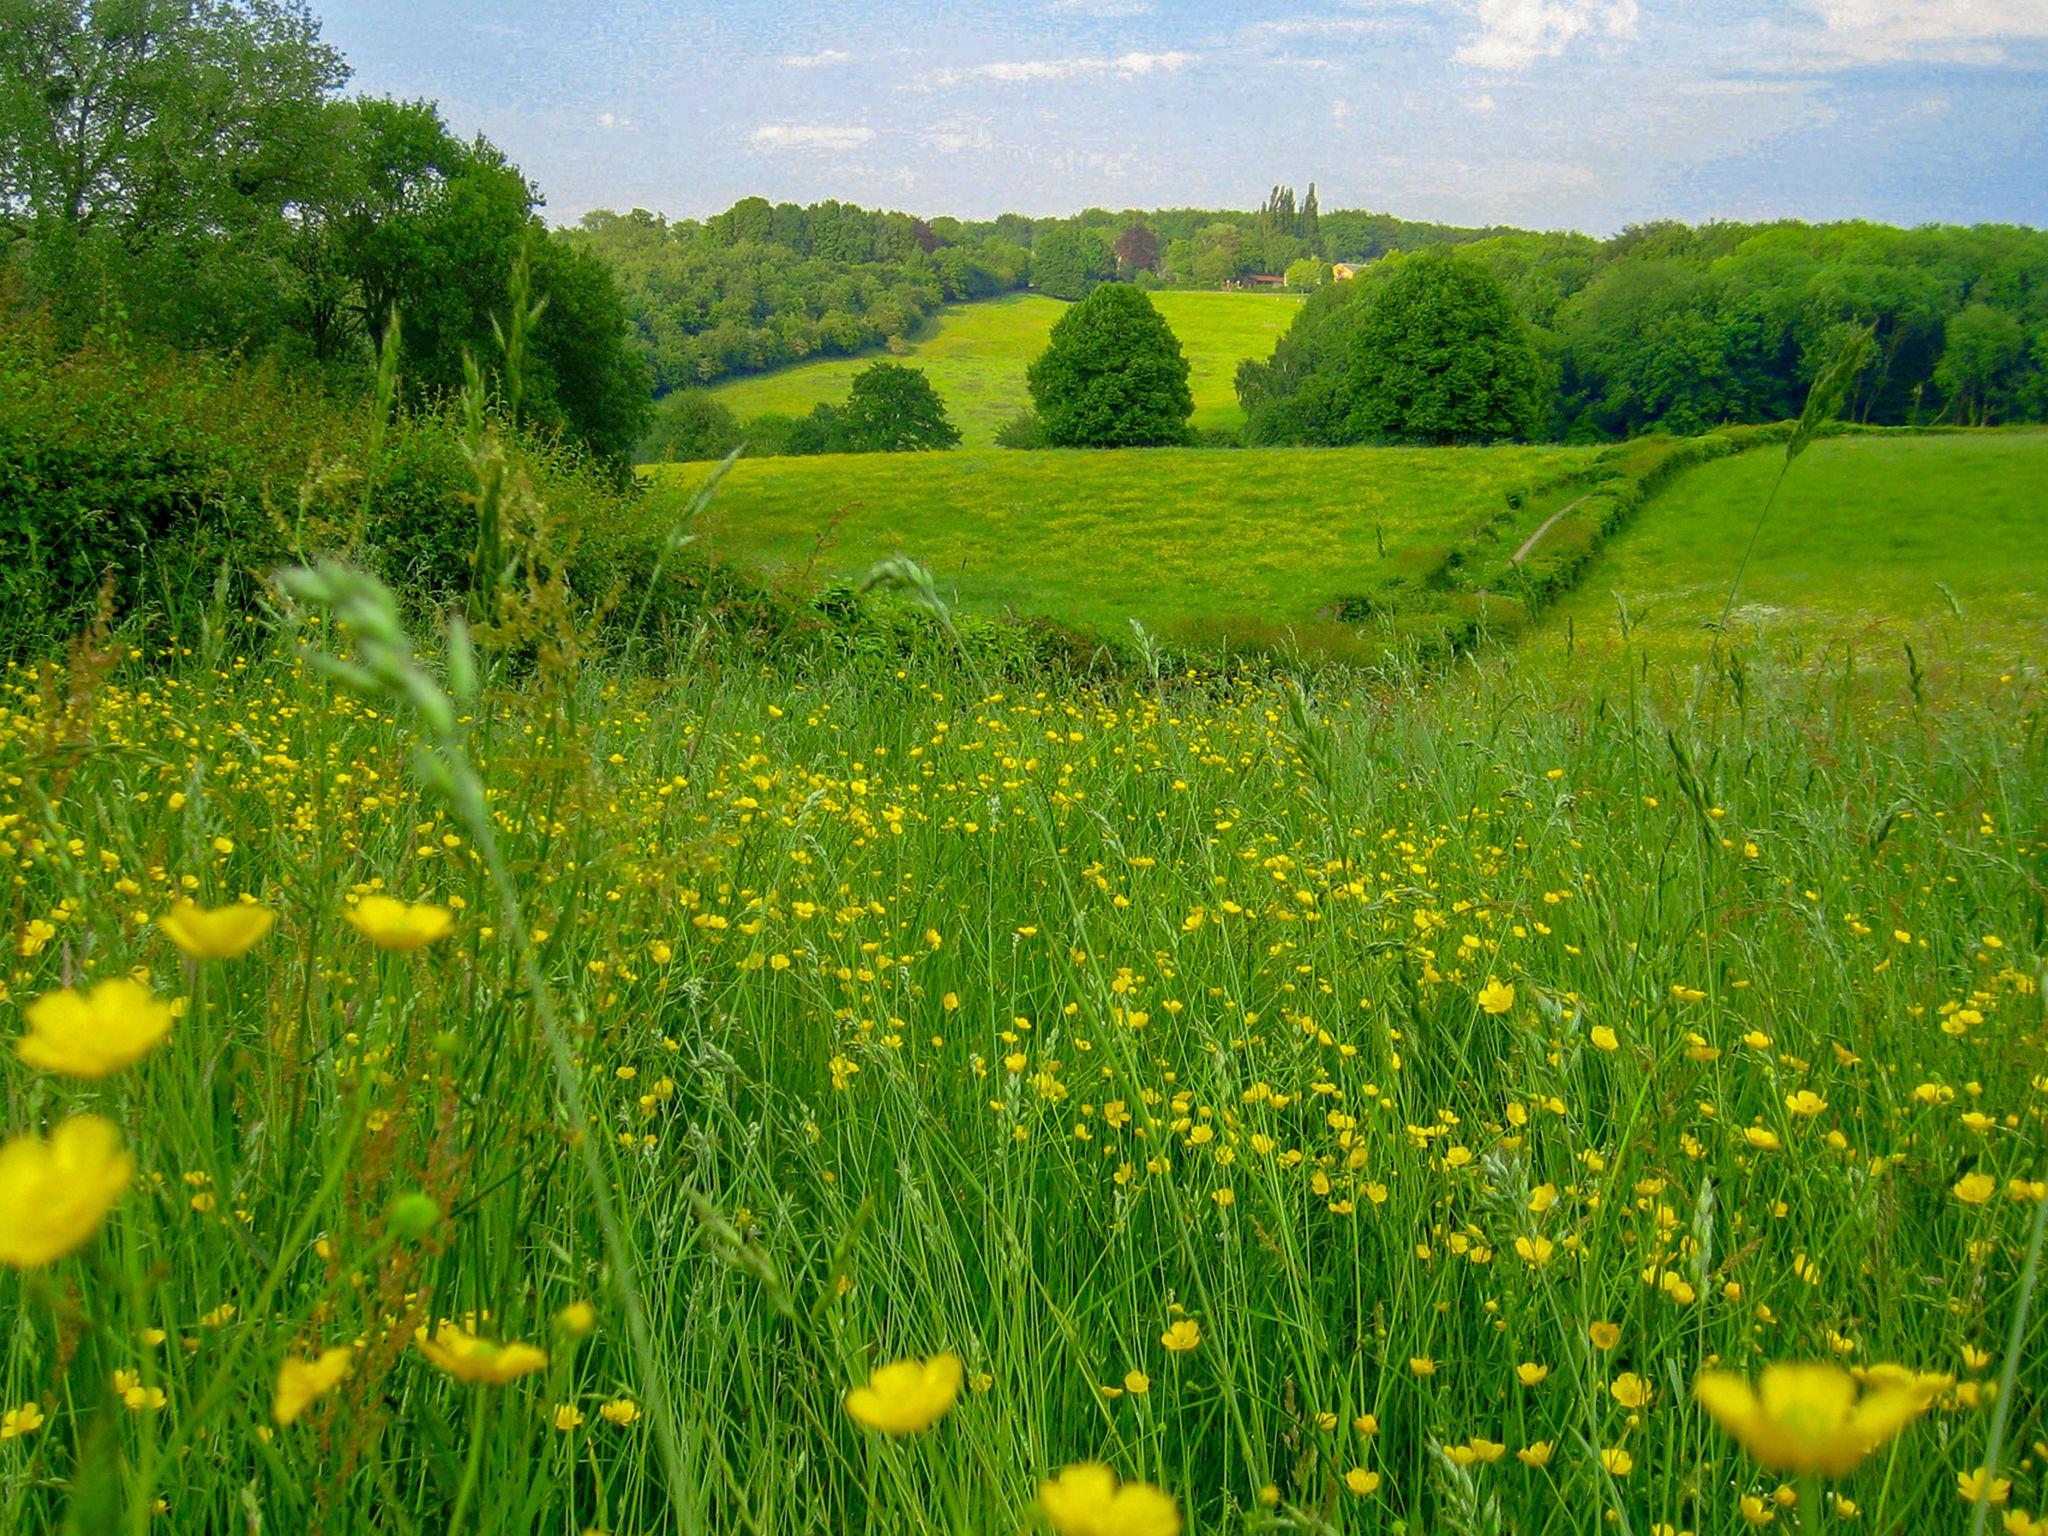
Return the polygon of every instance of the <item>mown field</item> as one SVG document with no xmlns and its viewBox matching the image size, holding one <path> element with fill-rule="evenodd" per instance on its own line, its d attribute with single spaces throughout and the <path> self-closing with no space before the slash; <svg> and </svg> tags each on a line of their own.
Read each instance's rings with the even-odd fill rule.
<svg viewBox="0 0 2048 1536">
<path fill-rule="evenodd" d="M 1594 708 L 1491 668 L 1387 685 L 1200 680 L 1099 691 L 890 661 L 789 675 L 747 656 L 651 680 L 520 643 L 455 702 L 387 616 L 357 602 L 354 624 L 273 637 L 252 622 L 191 653 L 80 652 L 71 675 L 10 673 L 0 723 L 0 833 L 14 874 L 3 1082 L 12 1126 L 64 1125 L 54 1163 L 25 1131 L 0 1162 L 0 1529 L 110 1531 L 1014 1532 L 1035 1526 L 1039 1479 L 1095 1459 L 1174 1501 L 1069 1517 L 1066 1532 L 1965 1530 L 1980 1485 L 2012 1533 L 2048 1500 L 2042 1309 L 2024 1323 L 2048 1185 L 2042 924 L 2048 765 L 2038 683 L 1907 709 L 1779 697 L 1773 672 L 1711 682 L 1682 708 Z M 1695 1388 L 1789 1361 L 1817 1366 L 1761 1420 Z M 883 1363 L 930 1357 L 929 1387 L 849 1399 Z M 293 654 L 291 638 L 349 654 L 363 670 L 337 679 Z"/>
<path fill-rule="evenodd" d="M 1868 665 L 1901 668 L 1906 644 L 1924 666 L 1969 656 L 2004 667 L 2048 655 L 2048 432 L 2022 429 L 1989 433 L 1822 440 L 1796 463 L 1763 526 L 1729 621 L 1731 637 L 1797 664 L 1841 663 L 1854 653 Z M 1696 663 L 1713 649 L 1716 627 L 1782 455 L 1764 449 L 1690 471 L 1606 546 L 1570 595 L 1549 613 L 1535 647 L 1541 656 L 1574 652 L 1611 661 L 1624 649 L 1653 665 Z"/>
<path fill-rule="evenodd" d="M 996 431 L 1030 404 L 1025 371 L 1045 347 L 1052 328 L 1068 305 L 1036 294 L 1019 294 L 988 301 L 944 307 L 902 360 L 927 372 L 969 448 L 993 446 Z M 1297 298 L 1253 293 L 1161 292 L 1151 297 L 1178 337 L 1191 366 L 1190 383 L 1196 406 L 1192 424 L 1199 430 L 1235 426 L 1243 420 L 1232 386 L 1240 359 L 1267 356 L 1296 313 Z M 803 415 L 820 402 L 843 402 L 854 378 L 874 357 L 823 360 L 721 383 L 711 392 L 744 419 L 766 412 Z"/>
<path fill-rule="evenodd" d="M 700 528 L 715 554 L 774 572 L 857 575 L 890 554 L 905 553 L 927 565 L 947 598 L 974 612 L 1011 611 L 1121 632 L 1131 617 L 1152 625 L 1308 622 L 1341 596 L 1364 594 L 1435 561 L 1481 520 L 1503 511 L 1508 492 L 1541 483 L 1589 462 L 1594 450 L 1542 447 L 1497 449 L 1004 451 L 742 460 L 723 482 Z M 658 489 L 649 517 L 671 516 L 712 470 L 707 464 L 647 470 Z"/>
</svg>

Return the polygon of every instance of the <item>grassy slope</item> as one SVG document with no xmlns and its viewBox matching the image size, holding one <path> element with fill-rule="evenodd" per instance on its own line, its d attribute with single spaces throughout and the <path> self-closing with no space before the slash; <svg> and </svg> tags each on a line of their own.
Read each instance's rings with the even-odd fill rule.
<svg viewBox="0 0 2048 1536">
<path fill-rule="evenodd" d="M 1958 644 L 1989 653 L 2039 654 L 2048 640 L 2048 534 L 2048 432 L 1823 440 L 1794 466 L 1757 542 L 1732 621 L 1738 633 L 1810 653 L 1834 642 L 1853 642 L 1861 652 L 1899 654 L 1900 642 Z M 1536 644 L 1561 655 L 1567 641 L 1602 652 L 1620 648 L 1619 596 L 1635 619 L 1634 644 L 1655 662 L 1693 660 L 1705 654 L 1755 519 L 1782 460 L 1777 449 L 1763 449 L 1687 473 L 1609 544 L 1571 594 L 1552 610 Z M 1942 590 L 1945 586 L 1960 609 L 1960 622 Z"/>
<path fill-rule="evenodd" d="M 1066 304 L 1035 294 L 1017 294 L 994 300 L 946 307 L 904 360 L 927 371 L 963 433 L 967 447 L 991 446 L 1001 425 L 1029 404 L 1024 372 L 1040 352 Z M 1242 357 L 1267 355 L 1296 312 L 1297 301 L 1283 296 L 1247 293 L 1172 292 L 1152 296 L 1178 337 L 1190 362 L 1196 428 L 1228 427 L 1242 420 L 1231 381 Z M 712 391 L 743 418 L 767 412 L 802 414 L 818 403 L 844 400 L 854 375 L 877 359 L 872 356 L 824 360 L 730 381 Z"/>
<path fill-rule="evenodd" d="M 1504 491 L 1585 461 L 1590 450 L 1561 448 L 1258 450 L 1002 451 L 759 460 L 736 466 L 705 521 L 714 552 L 773 570 L 808 566 L 826 528 L 839 518 L 816 570 L 852 574 L 897 551 L 925 562 L 945 591 L 968 609 L 1043 614 L 1083 625 L 1120 627 L 1129 616 L 1156 625 L 1241 619 L 1306 621 L 1340 595 L 1362 594 L 1427 560 L 1501 505 Z M 688 464 L 651 471 L 670 505 L 701 481 L 708 467 Z"/>
</svg>

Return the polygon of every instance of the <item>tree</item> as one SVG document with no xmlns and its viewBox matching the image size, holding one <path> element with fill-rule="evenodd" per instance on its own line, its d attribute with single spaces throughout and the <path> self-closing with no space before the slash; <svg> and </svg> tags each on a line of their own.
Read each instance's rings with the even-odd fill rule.
<svg viewBox="0 0 2048 1536">
<path fill-rule="evenodd" d="M 1240 251 L 1244 243 L 1244 233 L 1234 224 L 1218 221 L 1201 227 L 1194 236 L 1191 276 L 1196 284 L 1206 287 L 1218 287 L 1235 279 L 1240 269 Z"/>
<path fill-rule="evenodd" d="M 1084 299 L 1093 287 L 1113 274 L 1113 259 L 1101 240 L 1084 229 L 1069 225 L 1058 225 L 1039 235 L 1033 246 L 1032 277 L 1034 286 L 1050 297 L 1071 300 Z"/>
<path fill-rule="evenodd" d="M 27 241 L 32 273 L 72 325 L 113 286 L 136 322 L 175 340 L 225 347 L 269 340 L 284 316 L 291 212 L 317 200 L 333 167 L 336 126 L 332 96 L 348 75 L 339 55 L 319 41 L 317 24 L 298 0 L 124 0 L 7 0 L 0 8 L 0 231 Z"/>
<path fill-rule="evenodd" d="M 2019 320 L 1984 303 L 1972 303 L 1948 320 L 1942 351 L 1933 377 L 1961 424 L 1980 425 L 2005 413 L 2014 373 L 2025 351 L 2025 332 Z"/>
<path fill-rule="evenodd" d="M 1055 446 L 1152 446 L 1185 444 L 1192 440 L 1188 422 L 1193 410 L 1188 365 L 1177 338 L 1147 296 L 1133 286 L 1115 284 L 1102 286 L 1058 320 L 1046 350 L 1031 366 L 1027 381 L 1048 442 Z"/>
<path fill-rule="evenodd" d="M 842 452 L 901 452 L 948 449 L 958 446 L 962 435 L 948 417 L 940 397 L 922 371 L 900 364 L 878 361 L 855 377 L 841 420 Z"/>
<path fill-rule="evenodd" d="M 1160 262 L 1161 247 L 1158 235 L 1148 226 L 1141 222 L 1128 227 L 1117 240 L 1114 249 L 1120 272 L 1127 273 L 1155 270 Z"/>
<path fill-rule="evenodd" d="M 1295 234 L 1303 241 L 1310 253 L 1320 257 L 1322 253 L 1322 242 L 1319 205 L 1315 184 L 1311 182 L 1301 206 Z"/>
<path fill-rule="evenodd" d="M 1349 370 L 1350 408 L 1344 430 L 1350 441 L 1387 440 L 1440 444 L 1469 443 L 1530 436 L 1538 429 L 1544 410 L 1544 372 L 1529 332 L 1501 285 L 1482 266 L 1447 252 L 1432 251 L 1403 259 L 1374 296 L 1353 337 Z"/>
<path fill-rule="evenodd" d="M 1312 292 L 1321 287 L 1330 279 L 1331 270 L 1328 265 L 1312 257 L 1303 257 L 1288 264 L 1285 273 L 1285 284 L 1290 290 L 1303 293 Z"/>
<path fill-rule="evenodd" d="M 685 462 L 721 458 L 746 437 L 735 414 L 715 397 L 701 390 L 681 390 L 668 395 L 654 409 L 654 424 L 640 446 L 640 455 L 646 462 Z"/>
<path fill-rule="evenodd" d="M 544 305 L 535 330 L 528 391 L 534 421 L 563 429 L 598 457 L 625 471 L 653 410 L 648 370 L 631 342 L 626 312 L 610 270 L 595 257 L 563 241 L 545 236 L 535 225 L 530 234 L 533 286 Z"/>
</svg>

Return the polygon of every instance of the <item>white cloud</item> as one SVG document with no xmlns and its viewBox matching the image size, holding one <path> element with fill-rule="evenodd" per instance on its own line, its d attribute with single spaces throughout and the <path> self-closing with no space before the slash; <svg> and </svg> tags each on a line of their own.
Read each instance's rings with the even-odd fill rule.
<svg viewBox="0 0 2048 1536">
<path fill-rule="evenodd" d="M 1156 74 L 1173 74 L 1199 61 L 1200 55 L 1178 51 L 1156 53 L 1133 51 L 1114 58 L 1098 57 L 1076 57 L 1057 59 L 1006 61 L 941 70 L 926 78 L 926 85 L 945 88 L 974 78 L 1004 83 L 1033 83 L 1115 75 L 1125 79 Z"/>
<path fill-rule="evenodd" d="M 1332 103 L 1331 112 L 1331 120 L 1334 125 L 1341 127 L 1347 122 L 1351 114 L 1351 106 L 1347 99 L 1339 98 Z"/>
<path fill-rule="evenodd" d="M 2048 38 L 2048 0 L 1810 0 L 1811 9 L 1819 15 L 1828 42 L 1853 61 L 1876 61 L 1910 55 L 1932 55 L 1958 62 L 1996 62 L 2003 55 L 1996 45 L 2003 40 Z"/>
<path fill-rule="evenodd" d="M 598 114 L 597 121 L 600 127 L 609 130 L 630 130 L 634 125 L 630 118 L 608 111 Z"/>
<path fill-rule="evenodd" d="M 1083 15 L 1104 19 L 1126 19 L 1149 14 L 1154 9 L 1149 0 L 1055 0 L 1052 9 L 1057 12 Z"/>
<path fill-rule="evenodd" d="M 997 142 L 986 123 L 972 120 L 949 120 L 935 123 L 926 128 L 925 142 L 941 153 L 954 154 L 971 152 L 986 153 L 997 148 Z"/>
<path fill-rule="evenodd" d="M 1559 56 L 1572 42 L 1591 33 L 1621 38 L 1633 37 L 1638 14 L 1638 0 L 1477 0 L 1478 35 L 1459 47 L 1453 56 L 1460 62 L 1496 71 L 1519 71 L 1538 58 Z"/>
<path fill-rule="evenodd" d="M 1477 115 L 1484 116 L 1490 115 L 1497 111 L 1497 103 L 1489 91 L 1474 97 L 1464 99 L 1463 103 L 1467 109 Z"/>
<path fill-rule="evenodd" d="M 784 150 L 808 152 L 843 152 L 871 142 L 875 136 L 872 129 L 862 126 L 778 123 L 760 125 L 749 136 L 749 143 L 757 150 Z"/>
<path fill-rule="evenodd" d="M 805 55 L 785 55 L 778 61 L 783 65 L 794 68 L 809 69 L 845 64 L 850 61 L 850 53 L 835 49 L 825 49 L 816 53 Z"/>
</svg>

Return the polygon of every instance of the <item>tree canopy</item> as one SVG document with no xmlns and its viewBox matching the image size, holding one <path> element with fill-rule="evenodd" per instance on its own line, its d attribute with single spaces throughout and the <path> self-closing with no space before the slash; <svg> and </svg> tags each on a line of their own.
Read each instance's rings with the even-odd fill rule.
<svg viewBox="0 0 2048 1536">
<path fill-rule="evenodd" d="M 1143 291 L 1128 285 L 1107 283 L 1062 316 L 1053 329 L 1046 351 L 1031 365 L 1027 381 L 1047 441 L 1054 446 L 1117 447 L 1187 444 L 1191 439 L 1188 423 L 1193 411 L 1188 364 L 1170 327 Z"/>
<path fill-rule="evenodd" d="M 962 435 L 949 418 L 940 397 L 922 371 L 896 363 L 878 362 L 863 370 L 853 381 L 843 419 L 844 452 L 903 452 L 947 449 L 958 446 Z"/>
<path fill-rule="evenodd" d="M 1403 258 L 1369 303 L 1351 339 L 1345 379 L 1349 398 L 1339 440 L 1405 442 L 1444 445 L 1526 437 L 1538 431 L 1545 414 L 1543 369 L 1527 327 L 1499 282 L 1483 267 L 1448 252 L 1431 251 Z"/>
<path fill-rule="evenodd" d="M 2048 418 L 2048 233 L 2006 226 L 1896 228 L 1864 223 L 1640 225 L 1606 241 L 1570 234 L 1509 234 L 1456 244 L 1460 257 L 1484 267 L 1505 289 L 1554 379 L 1537 433 L 1561 440 L 1597 440 L 1655 430 L 1694 432 L 1725 424 L 1785 419 L 1798 414 L 1813 363 L 1843 326 L 1871 327 L 1874 345 L 1844 408 L 1849 419 L 1875 424 L 1990 423 Z M 1389 260 L 1313 295 L 1268 359 L 1241 365 L 1237 381 L 1253 442 L 1349 441 L 1349 345 L 1379 292 L 1402 266 Z"/>
<path fill-rule="evenodd" d="M 536 215 L 538 193 L 487 140 L 458 140 L 429 103 L 343 98 L 348 71 L 300 0 L 123 0 L 9 0 L 0 11 L 0 237 L 27 299 L 44 307 L 70 339 L 102 326 L 176 348 L 272 355 L 364 381 L 393 309 L 403 316 L 403 375 L 415 397 L 458 388 L 466 352 L 489 364 L 514 260 L 526 252 L 541 311 L 525 393 L 532 424 L 561 429 L 602 456 L 621 462 L 644 423 L 649 398 L 615 280 L 603 265 L 552 240 Z"/>
</svg>

